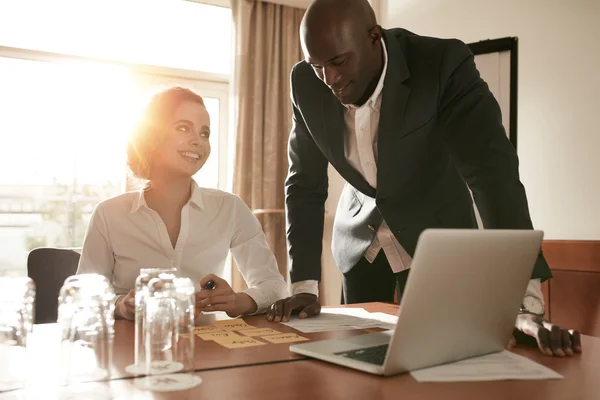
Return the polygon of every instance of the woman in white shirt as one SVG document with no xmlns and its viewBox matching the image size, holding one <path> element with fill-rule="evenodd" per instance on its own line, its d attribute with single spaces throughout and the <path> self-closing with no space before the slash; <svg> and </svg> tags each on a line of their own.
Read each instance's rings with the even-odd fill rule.
<svg viewBox="0 0 600 400">
<path fill-rule="evenodd" d="M 196 294 L 196 307 L 203 311 L 224 311 L 231 316 L 261 312 L 276 301 L 288 296 L 286 284 L 277 267 L 276 261 L 266 242 L 261 226 L 244 202 L 235 195 L 218 190 L 199 187 L 191 177 L 202 168 L 210 154 L 210 119 L 201 97 L 190 90 L 179 87 L 172 87 L 153 96 L 143 112 L 127 147 L 128 165 L 134 175 L 149 182 L 139 192 L 129 192 L 102 202 L 96 207 L 87 230 L 77 273 L 100 273 L 108 278 L 119 296 L 115 305 L 115 317 L 134 319 L 134 284 L 141 268 L 176 267 L 182 276 L 190 277 L 201 289 L 210 279 L 216 283 L 213 290 L 198 290 Z M 222 277 L 229 250 L 248 286 L 247 290 L 236 293 Z"/>
</svg>

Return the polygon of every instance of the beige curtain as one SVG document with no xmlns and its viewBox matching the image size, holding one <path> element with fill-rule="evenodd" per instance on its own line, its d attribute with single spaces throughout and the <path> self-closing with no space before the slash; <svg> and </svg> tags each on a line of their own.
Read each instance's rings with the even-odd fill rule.
<svg viewBox="0 0 600 400">
<path fill-rule="evenodd" d="M 287 255 L 285 231 L 284 196 L 284 183 L 288 168 L 287 157 L 287 143 L 291 126 L 291 110 L 289 90 L 289 78 L 291 69 L 302 57 L 299 39 L 299 28 L 304 10 L 255 0 L 232 0 L 232 8 L 235 27 L 235 62 L 233 82 L 233 94 L 236 135 L 236 148 L 233 189 L 255 213 L 261 223 L 269 245 L 276 257 L 280 271 L 287 280 Z M 234 265 L 232 273 L 233 290 L 239 291 L 246 287 L 243 279 Z"/>
</svg>

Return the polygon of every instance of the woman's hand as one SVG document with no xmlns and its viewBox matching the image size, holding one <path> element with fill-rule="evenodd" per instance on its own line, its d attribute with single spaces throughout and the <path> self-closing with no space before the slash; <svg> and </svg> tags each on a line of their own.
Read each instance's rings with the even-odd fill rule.
<svg viewBox="0 0 600 400">
<path fill-rule="evenodd" d="M 115 317 L 118 318 L 130 320 L 135 320 L 135 292 L 132 288 L 126 296 L 120 296 L 117 300 L 115 304 Z"/>
<path fill-rule="evenodd" d="M 215 285 L 213 289 L 204 289 L 196 293 L 196 308 L 202 311 L 208 312 L 215 311 L 225 311 L 229 317 L 235 317 L 244 314 L 250 314 L 256 312 L 257 308 L 257 304 L 251 297 L 244 293 L 235 293 L 229 284 L 225 280 L 215 275 L 211 274 L 202 278 L 199 286 L 204 287 L 208 281 L 214 281 Z"/>
</svg>

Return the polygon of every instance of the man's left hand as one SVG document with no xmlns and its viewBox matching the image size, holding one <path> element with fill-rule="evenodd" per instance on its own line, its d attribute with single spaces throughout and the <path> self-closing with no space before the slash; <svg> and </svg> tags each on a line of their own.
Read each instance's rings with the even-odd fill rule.
<svg viewBox="0 0 600 400">
<path fill-rule="evenodd" d="M 509 347 L 514 347 L 519 343 L 536 342 L 540 350 L 544 355 L 564 357 L 565 356 L 571 356 L 582 351 L 580 334 L 579 331 L 562 329 L 558 326 L 546 321 L 541 317 L 530 314 L 520 314 L 517 318 L 515 326 L 515 331 L 509 343 Z"/>
</svg>

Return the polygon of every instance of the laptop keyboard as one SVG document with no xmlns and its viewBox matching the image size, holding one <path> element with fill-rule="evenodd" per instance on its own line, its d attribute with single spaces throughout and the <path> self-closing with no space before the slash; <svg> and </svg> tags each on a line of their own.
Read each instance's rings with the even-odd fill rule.
<svg viewBox="0 0 600 400">
<path fill-rule="evenodd" d="M 344 357 L 373 364 L 378 365 L 383 365 L 385 360 L 386 355 L 389 344 L 386 344 L 377 346 L 365 348 L 349 351 L 334 353 L 335 354 Z"/>
</svg>

